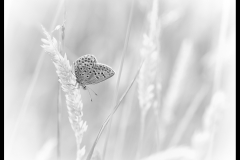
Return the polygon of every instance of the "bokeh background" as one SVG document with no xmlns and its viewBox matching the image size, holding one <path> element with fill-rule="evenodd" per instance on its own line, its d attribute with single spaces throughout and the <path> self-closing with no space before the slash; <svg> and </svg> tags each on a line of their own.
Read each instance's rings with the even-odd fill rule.
<svg viewBox="0 0 240 160">
<path fill-rule="evenodd" d="M 144 34 L 149 34 L 150 26 L 151 12 L 156 5 L 159 31 L 154 33 L 157 38 L 158 47 L 157 54 L 159 62 L 155 68 L 156 78 L 155 92 L 146 113 L 143 130 L 143 137 L 140 136 L 142 122 L 141 115 L 143 108 L 140 104 L 141 98 L 138 84 L 142 82 L 136 81 L 113 118 L 105 160 L 131 160 L 136 158 L 136 154 L 140 152 L 139 159 L 149 159 L 194 160 L 198 159 L 235 160 L 235 111 L 236 101 L 235 92 L 236 88 L 235 75 L 235 51 L 236 43 L 235 0 L 174 0 L 170 1 L 160 0 L 153 5 L 153 0 L 135 0 L 133 11 L 129 42 L 124 61 L 119 90 L 119 99 L 133 79 L 140 65 L 142 59 L 141 52 L 143 46 Z M 58 79 L 55 68 L 49 56 L 43 52 L 41 38 L 45 38 L 41 28 L 41 24 L 50 32 L 58 25 L 62 24 L 65 6 L 66 12 L 65 45 L 64 49 L 71 63 L 79 57 L 86 54 L 91 54 L 97 57 L 98 61 L 112 67 L 116 72 L 115 76 L 99 84 L 90 86 L 99 96 L 92 95 L 93 102 L 91 102 L 88 92 L 81 89 L 83 108 L 83 120 L 87 122 L 88 128 L 83 137 L 82 146 L 86 146 L 86 155 L 90 149 L 102 125 L 114 106 L 114 95 L 116 95 L 116 86 L 131 6 L 133 0 L 67 0 L 63 1 L 51 0 L 5 0 L 4 7 L 4 149 L 5 159 L 32 160 L 49 160 L 57 159 L 57 131 Z M 64 93 L 62 94 L 61 103 L 60 142 L 60 152 L 62 160 L 69 160 L 76 159 L 76 143 L 74 134 L 69 123 Z M 95 159 L 102 156 L 107 130 L 105 130 L 96 148 Z M 152 70 L 145 70 L 141 74 L 147 79 Z M 54 31 L 53 35 L 57 40 L 59 36 L 58 31 Z"/>
</svg>

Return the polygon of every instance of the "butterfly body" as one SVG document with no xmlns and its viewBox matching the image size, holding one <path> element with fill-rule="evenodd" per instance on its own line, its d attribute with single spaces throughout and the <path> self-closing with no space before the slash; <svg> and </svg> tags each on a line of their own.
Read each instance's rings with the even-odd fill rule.
<svg viewBox="0 0 240 160">
<path fill-rule="evenodd" d="M 113 76 L 115 73 L 110 67 L 104 64 L 98 63 L 96 58 L 92 55 L 86 55 L 79 57 L 73 64 L 77 83 L 84 89 L 86 89 L 86 85 L 95 84 L 99 83 Z"/>
</svg>

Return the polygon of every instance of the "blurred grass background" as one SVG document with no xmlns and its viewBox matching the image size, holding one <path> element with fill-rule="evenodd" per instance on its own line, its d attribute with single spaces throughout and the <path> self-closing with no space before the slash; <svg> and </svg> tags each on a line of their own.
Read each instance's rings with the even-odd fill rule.
<svg viewBox="0 0 240 160">
<path fill-rule="evenodd" d="M 159 37 L 160 49 L 159 53 L 160 61 L 157 73 L 162 92 L 158 98 L 160 115 L 158 124 L 153 118 L 154 112 L 152 108 L 147 112 L 141 157 L 146 157 L 157 152 L 169 149 L 173 137 L 179 124 L 192 104 L 197 95 L 204 94 L 198 103 L 194 114 L 182 135 L 177 145 L 192 145 L 192 138 L 195 132 L 204 129 L 204 116 L 215 94 L 220 93 L 216 101 L 225 99 L 221 104 L 223 109 L 214 131 L 213 159 L 233 159 L 235 151 L 235 53 L 235 1 L 229 1 L 205 0 L 201 1 L 193 0 L 169 1 L 159 0 L 158 13 L 161 24 L 161 28 Z M 4 153 L 10 152 L 10 159 L 26 160 L 41 159 L 56 159 L 56 146 L 58 79 L 53 65 L 48 55 L 43 52 L 41 38 L 45 38 L 41 29 L 41 24 L 49 31 L 53 30 L 56 25 L 62 24 L 64 1 L 5 0 L 4 9 L 4 129 Z M 91 54 L 96 56 L 99 62 L 111 66 L 116 72 L 115 76 L 99 84 L 90 86 L 99 95 L 95 97 L 92 93 L 93 102 L 91 102 L 88 93 L 81 90 L 83 102 L 83 120 L 87 121 L 88 129 L 84 135 L 82 145 L 85 145 L 88 152 L 102 124 L 112 109 L 113 99 L 126 31 L 131 4 L 130 0 L 119 1 L 115 0 L 90 0 L 86 1 L 66 0 L 66 8 L 65 51 L 70 62 L 85 54 Z M 140 112 L 137 87 L 136 82 L 114 116 L 107 151 L 106 159 L 122 159 L 127 160 L 134 159 L 139 138 L 140 122 Z M 148 15 L 152 7 L 152 1 L 142 0 L 135 0 L 133 16 L 129 42 L 122 73 L 119 91 L 121 96 L 133 78 L 141 62 L 140 50 L 142 46 L 143 34 L 148 32 Z M 64 94 L 62 100 L 61 135 L 61 159 L 76 159 L 76 144 L 73 132 L 69 124 Z M 106 132 L 104 132 L 96 149 L 101 155 L 103 148 Z M 166 109 L 174 115 L 170 124 L 162 124 L 164 120 L 168 118 L 168 114 L 162 115 Z M 160 135 L 164 137 L 160 142 L 156 142 L 156 125 L 162 126 Z M 123 136 L 122 153 L 117 153 L 121 147 L 118 140 L 119 136 Z M 21 112 L 24 116 L 21 121 L 17 121 Z M 58 33 L 54 32 L 53 36 L 58 38 Z M 200 93 L 202 88 L 206 88 L 204 93 Z M 11 136 L 14 131 L 17 125 L 14 137 Z M 158 151 L 157 143 L 161 144 Z M 44 158 L 43 154 L 50 155 Z M 13 145 L 9 145 L 12 140 Z M 165 106 L 173 106 L 169 108 Z"/>
</svg>

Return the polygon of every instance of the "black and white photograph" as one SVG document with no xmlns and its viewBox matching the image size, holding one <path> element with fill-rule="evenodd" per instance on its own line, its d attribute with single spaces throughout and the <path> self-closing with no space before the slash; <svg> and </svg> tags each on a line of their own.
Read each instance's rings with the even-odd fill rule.
<svg viewBox="0 0 240 160">
<path fill-rule="evenodd" d="M 232 0 L 4 0 L 4 160 L 236 160 L 236 1 Z"/>
</svg>

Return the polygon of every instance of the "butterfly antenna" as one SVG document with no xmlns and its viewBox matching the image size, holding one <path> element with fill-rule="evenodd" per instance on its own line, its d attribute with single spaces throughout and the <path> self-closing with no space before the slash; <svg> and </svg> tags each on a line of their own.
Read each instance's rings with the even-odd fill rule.
<svg viewBox="0 0 240 160">
<path fill-rule="evenodd" d="M 90 96 L 91 100 L 92 103 L 92 98 L 90 93 L 88 89 L 87 90 Z"/>
<path fill-rule="evenodd" d="M 94 92 L 95 91 L 90 88 L 91 87 L 86 87 L 90 89 L 91 89 L 91 91 L 95 93 L 96 97 L 98 95 L 96 94 L 98 93 Z"/>
</svg>

